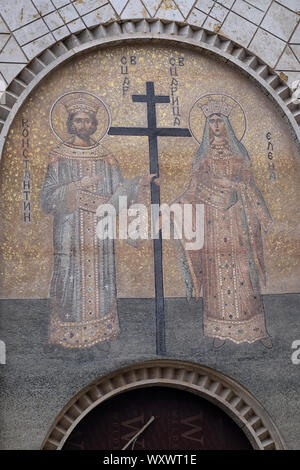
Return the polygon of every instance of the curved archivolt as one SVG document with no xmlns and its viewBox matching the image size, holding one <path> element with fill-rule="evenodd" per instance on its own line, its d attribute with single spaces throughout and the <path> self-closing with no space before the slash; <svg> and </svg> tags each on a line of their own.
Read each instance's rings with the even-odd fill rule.
<svg viewBox="0 0 300 470">
<path fill-rule="evenodd" d="M 266 450 L 285 450 L 285 445 L 275 425 L 262 405 L 243 387 L 235 381 L 219 372 L 198 364 L 168 360 L 156 360 L 132 365 L 118 370 L 96 380 L 70 400 L 55 420 L 50 429 L 42 445 L 42 450 L 57 450 L 61 449 L 69 435 L 81 420 L 85 416 L 96 406 L 118 394 L 135 389 L 152 386 L 162 386 L 182 389 L 198 395 L 212 402 L 228 414 L 244 432 L 255 449 Z"/>
<path fill-rule="evenodd" d="M 10 126 L 17 112 L 26 98 L 37 84 L 51 71 L 66 60 L 85 50 L 102 45 L 117 43 L 121 41 L 134 41 L 142 39 L 154 41 L 158 40 L 175 41 L 180 44 L 192 46 L 214 54 L 221 60 L 234 64 L 250 77 L 254 79 L 278 106 L 281 113 L 286 119 L 300 143 L 300 107 L 292 97 L 292 92 L 284 80 L 258 57 L 248 51 L 228 38 L 217 33 L 213 33 L 202 28 L 192 27 L 185 24 L 174 22 L 151 21 L 145 19 L 138 21 L 114 22 L 107 25 L 99 25 L 92 29 L 86 29 L 76 34 L 72 34 L 63 40 L 59 41 L 49 48 L 45 50 L 31 61 L 10 84 L 1 100 L 0 109 L 0 156 Z"/>
</svg>

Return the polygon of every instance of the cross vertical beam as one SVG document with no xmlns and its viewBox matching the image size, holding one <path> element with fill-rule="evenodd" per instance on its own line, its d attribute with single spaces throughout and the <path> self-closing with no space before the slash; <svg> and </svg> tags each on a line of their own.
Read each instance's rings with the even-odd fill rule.
<svg viewBox="0 0 300 470">
<path fill-rule="evenodd" d="M 156 174 L 159 178 L 158 137 L 166 136 L 173 137 L 191 137 L 189 130 L 182 128 L 157 128 L 156 109 L 156 104 L 170 103 L 170 96 L 155 96 L 154 86 L 154 82 L 146 82 L 146 95 L 132 95 L 133 102 L 142 103 L 147 103 L 147 119 L 148 127 L 110 127 L 108 134 L 113 135 L 140 136 L 147 136 L 149 148 L 149 168 L 150 174 Z M 153 239 L 154 265 L 155 289 L 156 319 L 156 353 L 159 355 L 166 355 L 165 326 L 164 301 L 163 272 L 162 241 L 162 235 L 160 229 L 158 238 Z M 160 206 L 160 187 L 151 181 L 151 204 Z"/>
</svg>

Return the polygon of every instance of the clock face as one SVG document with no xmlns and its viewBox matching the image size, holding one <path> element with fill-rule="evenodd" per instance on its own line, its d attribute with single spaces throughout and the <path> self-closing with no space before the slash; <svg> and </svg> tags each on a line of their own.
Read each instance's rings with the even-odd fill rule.
<svg viewBox="0 0 300 470">
<path fill-rule="evenodd" d="M 225 450 L 253 449 L 251 445 L 243 432 L 233 420 L 220 409 L 203 398 L 182 390 L 162 387 L 150 387 L 126 392 L 108 400 L 91 411 L 78 425 L 73 431 L 64 445 L 63 450 L 119 450 L 128 444 L 149 421 L 152 416 L 156 417 L 138 437 L 135 443 L 129 444 L 128 449 L 143 450 Z"/>
</svg>

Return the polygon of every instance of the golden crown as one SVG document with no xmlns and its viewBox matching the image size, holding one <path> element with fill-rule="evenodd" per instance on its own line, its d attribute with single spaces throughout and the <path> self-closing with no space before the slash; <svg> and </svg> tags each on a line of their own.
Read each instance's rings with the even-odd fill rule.
<svg viewBox="0 0 300 470">
<path fill-rule="evenodd" d="M 220 101 L 217 101 L 212 98 L 209 98 L 207 102 L 203 104 L 199 103 L 198 105 L 202 110 L 205 116 L 207 117 L 213 114 L 222 114 L 228 117 L 235 106 L 234 104 L 232 105 L 226 102 L 224 98 Z"/>
<path fill-rule="evenodd" d="M 96 114 L 100 106 L 100 104 L 98 100 L 92 96 L 85 93 L 76 93 L 70 94 L 65 96 L 61 101 L 65 108 L 68 113 L 81 112 L 92 112 Z"/>
</svg>

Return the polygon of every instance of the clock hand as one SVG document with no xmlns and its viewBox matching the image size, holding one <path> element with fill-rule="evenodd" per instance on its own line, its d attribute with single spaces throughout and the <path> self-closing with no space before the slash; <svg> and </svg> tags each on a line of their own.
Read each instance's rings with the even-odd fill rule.
<svg viewBox="0 0 300 470">
<path fill-rule="evenodd" d="M 142 434 L 149 425 L 154 421 L 155 417 L 153 415 L 144 426 L 130 439 L 122 449 L 123 450 L 127 449 L 132 442 L 136 441 L 138 437 Z"/>
</svg>

